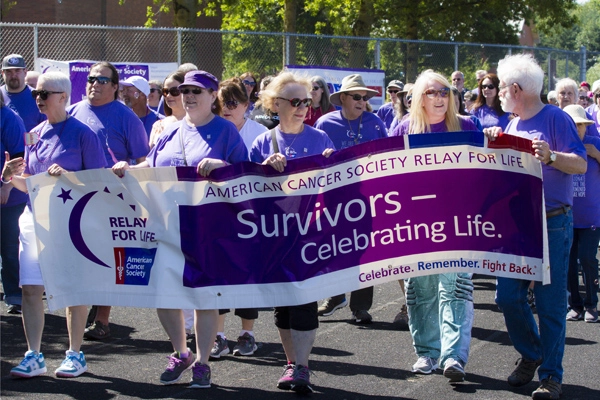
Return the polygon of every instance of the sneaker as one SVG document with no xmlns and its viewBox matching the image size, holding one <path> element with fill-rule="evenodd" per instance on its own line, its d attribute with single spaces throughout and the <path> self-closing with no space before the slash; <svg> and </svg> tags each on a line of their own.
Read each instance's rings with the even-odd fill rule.
<svg viewBox="0 0 600 400">
<path fill-rule="evenodd" d="M 450 383 L 464 382 L 465 374 L 464 368 L 460 361 L 453 358 L 448 358 L 445 363 L 445 367 L 443 373 L 444 377 L 448 378 Z"/>
<path fill-rule="evenodd" d="M 212 349 L 209 357 L 212 358 L 217 359 L 224 355 L 229 354 L 230 350 L 226 339 L 219 335 L 217 335 Z"/>
<path fill-rule="evenodd" d="M 291 390 L 292 390 L 299 394 L 306 394 L 313 393 L 313 389 L 310 385 L 310 371 L 308 367 L 301 365 L 297 365 L 294 370 L 291 385 Z"/>
<path fill-rule="evenodd" d="M 11 369 L 10 374 L 12 377 L 29 378 L 36 376 L 46 373 L 47 371 L 43 354 L 31 350 L 26 352 L 24 358 L 19 365 Z"/>
<path fill-rule="evenodd" d="M 353 314 L 353 319 L 356 323 L 361 324 L 370 324 L 372 321 L 372 316 L 365 310 L 356 310 L 358 311 L 353 311 L 352 316 Z"/>
<path fill-rule="evenodd" d="M 318 316 L 329 316 L 333 314 L 336 310 L 345 307 L 348 303 L 346 298 L 344 294 L 343 297 L 336 296 L 326 299 L 318 309 Z"/>
<path fill-rule="evenodd" d="M 587 308 L 585 312 L 585 318 L 584 318 L 586 323 L 594 323 L 598 321 L 598 312 L 596 308 Z"/>
<path fill-rule="evenodd" d="M 412 368 L 412 372 L 422 374 L 430 374 L 438 368 L 437 359 L 425 356 L 421 356 L 413 366 Z"/>
<path fill-rule="evenodd" d="M 562 392 L 561 388 L 561 384 L 551 379 L 546 378 L 542 380 L 539 387 L 532 393 L 532 399 L 559 399 Z"/>
<path fill-rule="evenodd" d="M 185 371 L 191 368 L 193 363 L 194 363 L 195 357 L 192 351 L 189 348 L 187 349 L 188 355 L 185 359 L 179 357 L 176 352 L 173 353 L 167 357 L 169 359 L 167 369 L 160 375 L 160 383 L 167 385 L 175 383 L 179 381 Z"/>
<path fill-rule="evenodd" d="M 277 383 L 277 388 L 284 390 L 291 390 L 291 384 L 294 378 L 294 374 L 296 366 L 294 363 L 289 363 L 284 366 L 284 371 Z"/>
<path fill-rule="evenodd" d="M 567 313 L 566 318 L 566 320 L 569 321 L 575 321 L 582 320 L 584 317 L 583 312 L 582 310 L 572 309 Z"/>
<path fill-rule="evenodd" d="M 7 313 L 9 314 L 18 315 L 22 314 L 22 312 L 21 305 L 17 304 L 12 304 L 7 306 Z"/>
<path fill-rule="evenodd" d="M 403 331 L 409 331 L 409 317 L 407 312 L 407 308 L 406 304 L 404 304 L 401 309 L 399 313 L 395 316 L 393 323 L 393 324 L 397 325 L 400 330 Z"/>
<path fill-rule="evenodd" d="M 530 382 L 534 377 L 537 369 L 539 365 L 541 365 L 542 361 L 541 359 L 536 361 L 531 361 L 521 358 L 514 364 L 518 364 L 516 369 L 510 375 L 507 380 L 509 385 L 516 387 L 522 386 Z"/>
<path fill-rule="evenodd" d="M 87 371 L 87 365 L 84 354 L 80 351 L 79 353 L 72 351 L 68 350 L 66 353 L 66 357 L 61 364 L 55 371 L 55 375 L 58 377 L 71 378 L 77 377 Z"/>
<path fill-rule="evenodd" d="M 190 382 L 189 388 L 210 388 L 211 384 L 211 372 L 210 367 L 206 364 L 204 364 L 197 362 L 193 364 L 192 369 L 193 376 Z"/>
<path fill-rule="evenodd" d="M 246 356 L 253 355 L 256 350 L 257 350 L 257 346 L 255 340 L 253 336 L 246 332 L 245 331 L 244 335 L 238 337 L 237 344 L 234 346 L 233 353 L 234 356 Z"/>
<path fill-rule="evenodd" d="M 84 338 L 91 340 L 103 340 L 111 337 L 110 330 L 108 326 L 99 321 L 95 321 L 92 325 L 85 329 L 84 334 Z"/>
</svg>

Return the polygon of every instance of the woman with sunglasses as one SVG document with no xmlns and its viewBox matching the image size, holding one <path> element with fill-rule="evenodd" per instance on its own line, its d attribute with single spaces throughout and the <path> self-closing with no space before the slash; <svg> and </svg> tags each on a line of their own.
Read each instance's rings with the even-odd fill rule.
<svg viewBox="0 0 600 400">
<path fill-rule="evenodd" d="M 392 80 L 388 85 L 386 90 L 389 96 L 390 101 L 386 103 L 378 109 L 376 115 L 383 121 L 386 126 L 386 129 L 389 129 L 395 117 L 396 111 L 398 104 L 402 103 L 402 96 L 404 87 L 404 83 L 399 80 Z"/>
<path fill-rule="evenodd" d="M 220 109 L 217 99 L 218 81 L 212 74 L 204 71 L 192 71 L 185 74 L 184 82 L 178 85 L 180 96 L 186 115 L 181 121 L 168 126 L 148 155 L 145 162 L 132 166 L 124 162 L 117 163 L 113 168 L 114 173 L 122 177 L 127 169 L 172 166 L 193 166 L 201 176 L 206 177 L 215 169 L 234 163 L 248 160 L 248 152 L 238 132 L 233 124 L 218 116 Z M 217 331 L 218 310 L 195 310 L 196 357 L 187 346 L 184 317 L 181 309 L 157 309 L 159 319 L 171 341 L 174 351 L 170 356 L 167 368 L 160 378 L 162 384 L 172 384 L 178 382 L 185 371 L 191 367 L 193 375 L 189 388 L 209 388 L 211 384 L 211 373 L 208 361 Z"/>
<path fill-rule="evenodd" d="M 430 374 L 438 368 L 438 364 L 444 368 L 444 376 L 452 383 L 463 381 L 465 376 L 464 367 L 468 361 L 468 357 L 473 319 L 473 292 L 472 273 L 444 273 L 410 278 L 406 281 L 407 300 L 409 319 L 409 326 L 418 360 L 412 367 L 413 373 Z M 476 130 L 474 123 L 467 117 L 459 116 L 453 96 L 450 84 L 444 76 L 429 70 L 422 73 L 417 79 L 413 88 L 413 99 L 410 117 L 394 131 L 394 136 L 409 134 L 423 134 L 431 132 L 448 132 L 470 130 Z"/>
<path fill-rule="evenodd" d="M 71 82 L 67 76 L 59 72 L 49 72 L 40 76 L 36 89 L 32 93 L 40 112 L 46 115 L 47 120 L 36 127 L 27 135 L 24 158 L 13 159 L 6 163 L 2 173 L 2 183 L 11 182 L 15 188 L 27 193 L 26 178 L 33 175 L 47 173 L 51 176 L 58 176 L 65 172 L 106 167 L 106 161 L 100 141 L 94 132 L 86 125 L 67 114 L 66 108 L 71 92 Z M 44 284 L 38 258 L 33 216 L 30 201 L 19 219 L 20 235 L 20 284 L 22 288 L 22 317 L 28 349 L 22 362 L 11 370 L 10 374 L 15 377 L 29 378 L 45 373 L 47 369 L 41 349 L 41 341 L 44 325 L 44 305 L 43 300 Z M 87 315 L 87 305 L 69 306 L 66 311 L 69 339 L 69 348 L 66 352 L 66 358 L 54 373 L 60 377 L 76 377 L 88 370 L 84 354 L 80 350 L 83 339 Z"/>
<path fill-rule="evenodd" d="M 157 80 L 150 80 L 149 83 L 150 88 L 150 92 L 147 98 L 147 103 L 149 108 L 156 112 L 160 113 L 159 109 L 161 97 L 162 95 L 161 82 Z"/>
<path fill-rule="evenodd" d="M 390 135 L 398 125 L 406 119 L 409 115 L 412 102 L 412 91 L 413 83 L 406 83 L 402 91 L 398 95 L 400 101 L 395 105 L 394 109 L 395 113 L 394 118 L 391 123 L 388 129 L 388 135 Z"/>
<path fill-rule="evenodd" d="M 247 95 L 250 102 L 249 106 L 246 112 L 247 117 L 252 111 L 254 107 L 254 103 L 258 100 L 258 90 L 259 86 L 257 80 L 251 72 L 246 72 L 240 76 L 246 90 Z"/>
<path fill-rule="evenodd" d="M 510 114 L 504 112 L 502 109 L 499 97 L 499 80 L 496 74 L 490 73 L 484 76 L 479 82 L 478 87 L 478 95 L 476 100 L 471 109 L 471 114 L 478 118 L 483 128 L 498 126 L 504 130 L 508 124 Z"/>
<path fill-rule="evenodd" d="M 185 72 L 178 70 L 168 75 L 163 84 L 162 93 L 164 97 L 164 110 L 166 118 L 158 121 L 153 125 L 149 141 L 150 148 L 154 147 L 154 146 L 166 127 L 171 124 L 180 121 L 185 117 L 186 113 L 181 100 L 178 87 L 184 80 Z"/>
<path fill-rule="evenodd" d="M 287 164 L 287 160 L 319 154 L 328 157 L 334 150 L 334 145 L 325 133 L 304 123 L 305 116 L 312 102 L 310 95 L 310 80 L 289 72 L 281 72 L 260 95 L 263 106 L 279 114 L 280 123 L 274 130 L 274 137 L 271 132 L 262 133 L 253 143 L 250 156 L 252 161 L 271 166 L 279 172 L 283 172 Z M 277 384 L 278 389 L 293 390 L 299 393 L 309 393 L 313 391 L 310 385 L 310 372 L 308 368 L 308 359 L 315 339 L 318 326 L 317 301 L 308 304 L 275 308 L 274 318 L 287 359 L 284 371 Z"/>
<path fill-rule="evenodd" d="M 312 88 L 311 92 L 312 102 L 312 106 L 309 108 L 304 123 L 314 127 L 315 122 L 323 115 L 332 112 L 336 110 L 335 106 L 330 101 L 330 92 L 327 83 L 323 77 L 319 76 L 312 76 Z"/>
</svg>

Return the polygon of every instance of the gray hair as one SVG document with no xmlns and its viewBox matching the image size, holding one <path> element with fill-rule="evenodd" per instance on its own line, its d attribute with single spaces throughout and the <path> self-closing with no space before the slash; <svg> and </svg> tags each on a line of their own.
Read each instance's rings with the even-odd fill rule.
<svg viewBox="0 0 600 400">
<path fill-rule="evenodd" d="M 539 96 L 543 86 L 544 72 L 531 54 L 518 54 L 507 56 L 498 63 L 497 74 L 499 78 L 503 83 L 508 85 L 517 83 L 523 92 L 531 96 Z"/>
<path fill-rule="evenodd" d="M 557 92 L 555 90 L 551 90 L 553 91 L 548 92 L 547 96 L 547 100 L 549 101 L 553 100 L 556 101 L 557 99 Z"/>
<path fill-rule="evenodd" d="M 63 92 L 67 95 L 67 99 L 71 94 L 71 82 L 68 76 L 61 72 L 57 71 L 51 71 L 43 74 L 39 77 L 38 81 L 38 85 L 44 83 L 48 86 L 50 86 L 45 89 L 50 89 L 54 91 L 58 91 Z"/>
<path fill-rule="evenodd" d="M 563 78 L 556 82 L 555 89 L 557 93 L 562 89 L 571 88 L 573 92 L 574 95 L 577 95 L 579 91 L 577 83 L 572 79 L 570 78 Z"/>
</svg>

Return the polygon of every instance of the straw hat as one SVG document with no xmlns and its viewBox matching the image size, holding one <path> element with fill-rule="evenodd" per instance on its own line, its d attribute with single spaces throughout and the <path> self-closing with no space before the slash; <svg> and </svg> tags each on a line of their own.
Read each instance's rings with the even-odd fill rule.
<svg viewBox="0 0 600 400">
<path fill-rule="evenodd" d="M 335 105 L 341 106 L 340 95 L 345 92 L 356 91 L 366 91 L 369 98 L 374 96 L 378 94 L 377 90 L 373 90 L 366 87 L 360 74 L 352 74 L 344 77 L 342 81 L 342 85 L 339 91 L 330 95 L 330 102 Z"/>
<path fill-rule="evenodd" d="M 594 121 L 588 119 L 585 111 L 583 107 L 579 105 L 568 105 L 562 110 L 570 115 L 573 120 L 576 124 L 582 124 L 589 125 L 594 124 Z"/>
</svg>

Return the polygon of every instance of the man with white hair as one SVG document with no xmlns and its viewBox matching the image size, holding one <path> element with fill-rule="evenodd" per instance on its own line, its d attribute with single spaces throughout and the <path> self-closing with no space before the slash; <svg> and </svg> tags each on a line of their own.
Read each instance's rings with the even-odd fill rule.
<svg viewBox="0 0 600 400">
<path fill-rule="evenodd" d="M 467 90 L 464 86 L 464 74 L 460 71 L 457 70 L 452 73 L 451 76 L 452 85 L 457 88 L 461 95 L 464 95 L 467 91 Z"/>
<path fill-rule="evenodd" d="M 123 81 L 120 81 L 121 91 L 121 96 L 123 101 L 138 117 L 142 122 L 146 132 L 149 137 L 155 122 L 166 117 L 149 108 L 147 99 L 150 92 L 150 84 L 146 79 L 140 76 L 132 76 Z"/>
<path fill-rule="evenodd" d="M 543 104 L 540 98 L 545 73 L 529 53 L 504 57 L 498 64 L 499 94 L 503 110 L 518 115 L 505 128 L 506 133 L 532 140 L 532 148 L 536 159 L 542 163 L 543 185 L 546 211 L 551 283 L 546 285 L 535 281 L 534 290 L 540 329 L 526 300 L 530 281 L 511 278 L 497 278 L 496 302 L 503 313 L 508 333 L 515 348 L 520 354 L 520 362 L 508 379 L 510 385 L 516 387 L 525 385 L 532 380 L 539 366 L 540 385 L 532 394 L 532 399 L 558 399 L 562 391 L 561 387 L 563 375 L 562 361 L 565 347 L 567 300 L 567 277 L 569 254 L 573 236 L 573 220 L 571 207 L 573 203 L 573 174 L 584 174 L 587 168 L 585 148 L 578 136 L 576 127 L 570 116 L 558 108 Z M 492 140 L 502 131 L 499 127 L 484 129 L 484 133 Z"/>
<path fill-rule="evenodd" d="M 548 92 L 547 97 L 548 104 L 556 106 L 558 106 L 557 93 L 555 90 L 551 90 L 553 91 Z"/>
<path fill-rule="evenodd" d="M 479 94 L 479 90 L 478 85 L 482 78 L 483 79 L 487 73 L 487 71 L 485 70 L 477 70 L 475 73 L 476 77 L 476 81 L 477 85 L 476 86 L 471 92 L 477 94 Z"/>
</svg>

